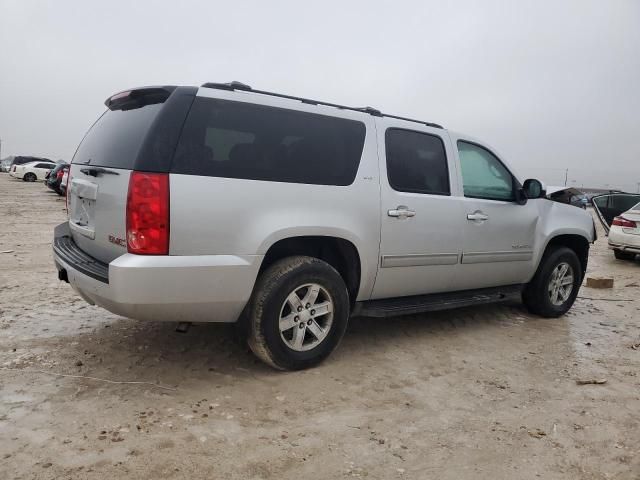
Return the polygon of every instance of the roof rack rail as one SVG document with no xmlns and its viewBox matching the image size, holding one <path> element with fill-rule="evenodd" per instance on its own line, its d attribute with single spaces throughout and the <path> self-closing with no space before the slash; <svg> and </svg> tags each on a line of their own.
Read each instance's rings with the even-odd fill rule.
<svg viewBox="0 0 640 480">
<path fill-rule="evenodd" d="M 357 111 L 379 117 L 385 117 L 422 124 L 430 127 L 442 129 L 441 125 L 434 123 L 398 116 L 386 114 L 372 107 L 352 107 L 321 101 L 300 97 L 254 89 L 248 85 L 237 81 L 233 81 L 228 83 L 220 83 L 208 82 L 201 85 L 201 87 L 232 91 L 237 90 L 250 92 L 254 93 L 299 101 L 306 104 L 328 106 L 345 110 Z"/>
</svg>

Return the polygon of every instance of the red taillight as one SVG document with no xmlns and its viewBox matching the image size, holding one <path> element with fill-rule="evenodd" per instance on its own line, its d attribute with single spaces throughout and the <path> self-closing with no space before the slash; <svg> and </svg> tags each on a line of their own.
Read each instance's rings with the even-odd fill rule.
<svg viewBox="0 0 640 480">
<path fill-rule="evenodd" d="M 622 217 L 615 217 L 613 220 L 612 225 L 615 226 L 620 226 L 626 228 L 636 228 L 636 223 L 632 221 L 626 219 Z"/>
<path fill-rule="evenodd" d="M 59 170 L 56 174 L 56 178 L 59 180 L 61 180 L 64 174 L 64 168 L 63 170 Z"/>
<path fill-rule="evenodd" d="M 136 254 L 159 255 L 167 255 L 169 248 L 169 174 L 133 172 L 130 177 L 126 211 L 127 243 L 128 252 Z"/>
</svg>

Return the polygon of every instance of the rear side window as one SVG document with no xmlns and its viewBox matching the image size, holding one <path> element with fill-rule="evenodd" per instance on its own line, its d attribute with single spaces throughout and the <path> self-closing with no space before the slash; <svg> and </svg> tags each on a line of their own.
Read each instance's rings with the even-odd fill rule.
<svg viewBox="0 0 640 480">
<path fill-rule="evenodd" d="M 84 137 L 73 158 L 72 163 L 126 169 L 133 169 L 139 150 L 152 123 L 163 105 L 159 104 L 153 104 L 129 110 L 107 110 L 96 122 Z"/>
<path fill-rule="evenodd" d="M 362 122 L 297 111 L 239 102 L 197 97 L 189 113 L 177 148 L 172 167 L 172 173 L 282 182 L 327 185 L 348 185 L 354 182 L 363 148 L 366 128 Z"/>
<path fill-rule="evenodd" d="M 397 191 L 410 192 L 428 194 L 449 195 L 450 191 L 447 161 L 443 142 L 439 136 L 412 131 L 399 129 L 388 129 L 385 134 L 387 169 L 388 180 L 392 188 Z"/>
</svg>

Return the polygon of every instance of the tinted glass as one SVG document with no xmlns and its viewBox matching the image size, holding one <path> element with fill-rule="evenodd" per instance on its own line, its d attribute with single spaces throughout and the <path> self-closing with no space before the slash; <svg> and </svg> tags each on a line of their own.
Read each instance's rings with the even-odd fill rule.
<svg viewBox="0 0 640 480">
<path fill-rule="evenodd" d="M 623 212 L 629 210 L 637 204 L 638 200 L 638 196 L 628 195 L 612 195 L 610 201 L 610 208 Z"/>
<path fill-rule="evenodd" d="M 640 194 L 607 194 L 602 196 L 594 197 L 592 201 L 604 220 L 609 225 L 611 225 L 613 218 L 633 208 L 638 208 L 637 205 L 640 198 Z"/>
<path fill-rule="evenodd" d="M 82 141 L 71 163 L 89 164 L 93 166 L 98 166 L 127 169 L 132 169 L 143 141 L 153 121 L 163 104 L 153 104 L 130 110 L 107 110 L 91 128 Z"/>
<path fill-rule="evenodd" d="M 463 181 L 464 195 L 468 197 L 510 201 L 514 200 L 513 177 L 500 161 L 489 151 L 484 148 L 474 144 L 462 141 L 457 141 Z"/>
<path fill-rule="evenodd" d="M 413 131 L 398 129 L 388 129 L 385 136 L 386 148 L 387 172 L 389 183 L 394 190 L 409 192 L 446 195 L 450 193 L 448 170 L 446 156 L 443 141 L 437 136 Z"/>
<path fill-rule="evenodd" d="M 349 185 L 354 181 L 364 144 L 365 126 L 361 122 L 290 110 L 244 103 L 197 97 L 191 109 L 178 144 L 172 168 L 173 173 L 297 183 L 335 185 Z"/>
<path fill-rule="evenodd" d="M 592 201 L 594 203 L 600 208 L 606 208 L 607 206 L 609 197 L 608 196 L 605 196 L 601 197 L 593 198 Z"/>
</svg>

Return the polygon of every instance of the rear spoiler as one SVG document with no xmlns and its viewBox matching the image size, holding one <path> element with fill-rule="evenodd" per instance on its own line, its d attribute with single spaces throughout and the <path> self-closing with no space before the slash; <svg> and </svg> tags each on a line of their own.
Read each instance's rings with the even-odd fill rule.
<svg viewBox="0 0 640 480">
<path fill-rule="evenodd" d="M 121 110 L 125 111 L 140 108 L 144 106 L 153 104 L 164 103 L 171 94 L 176 88 L 176 86 L 153 86 L 149 87 L 142 87 L 123 91 L 115 94 L 105 100 L 104 104 L 111 110 Z"/>
</svg>

